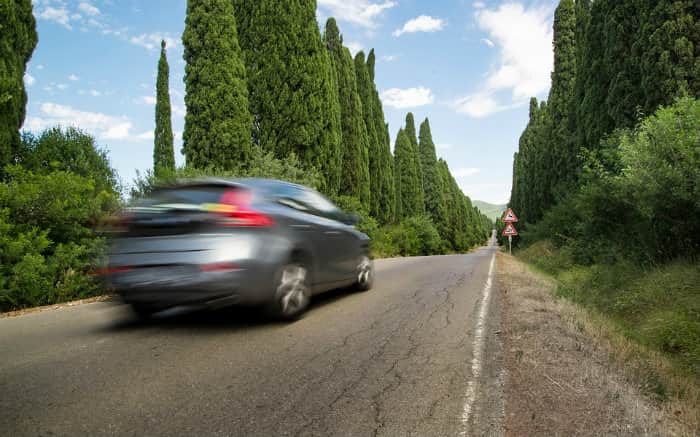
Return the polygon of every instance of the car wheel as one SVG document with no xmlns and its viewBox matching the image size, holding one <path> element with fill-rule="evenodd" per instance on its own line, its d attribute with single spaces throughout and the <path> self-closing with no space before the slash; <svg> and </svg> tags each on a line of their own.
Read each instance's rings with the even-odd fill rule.
<svg viewBox="0 0 700 437">
<path fill-rule="evenodd" d="M 267 313 L 275 318 L 285 320 L 293 320 L 301 316 L 310 303 L 311 293 L 308 268 L 301 262 L 296 261 L 284 265 L 280 270 L 277 276 L 274 296 L 273 301 L 268 304 L 267 309 Z"/>
<path fill-rule="evenodd" d="M 356 271 L 356 282 L 354 286 L 355 290 L 360 291 L 366 291 L 371 289 L 373 284 L 374 278 L 374 268 L 373 261 L 367 255 L 363 255 L 360 259 Z"/>
<path fill-rule="evenodd" d="M 136 317 L 140 320 L 144 320 L 145 321 L 151 319 L 152 317 L 157 311 L 155 308 L 146 305 L 132 304 L 131 308 Z"/>
</svg>

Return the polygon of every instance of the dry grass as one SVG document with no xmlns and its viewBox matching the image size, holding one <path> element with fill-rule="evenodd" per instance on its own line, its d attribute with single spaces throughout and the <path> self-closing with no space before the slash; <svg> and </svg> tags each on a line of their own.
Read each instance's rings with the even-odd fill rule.
<svg viewBox="0 0 700 437">
<path fill-rule="evenodd" d="M 697 436 L 700 422 L 698 388 L 674 370 L 666 360 L 623 337 L 610 322 L 570 302 L 553 297 L 554 284 L 516 259 L 501 253 L 499 257 L 499 285 L 504 297 L 503 322 L 505 328 L 504 345 L 509 378 L 506 387 L 506 435 L 591 436 L 605 435 L 648 436 Z M 668 394 L 663 402 L 653 396 L 657 384 L 663 384 Z"/>
</svg>

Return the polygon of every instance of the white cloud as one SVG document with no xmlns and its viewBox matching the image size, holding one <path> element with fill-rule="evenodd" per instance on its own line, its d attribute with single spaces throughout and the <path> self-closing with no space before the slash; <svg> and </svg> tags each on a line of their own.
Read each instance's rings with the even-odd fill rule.
<svg viewBox="0 0 700 437">
<path fill-rule="evenodd" d="M 397 55 L 385 55 L 380 58 L 382 62 L 391 62 L 395 61 L 400 57 Z"/>
<path fill-rule="evenodd" d="M 142 34 L 138 36 L 132 36 L 129 40 L 129 42 L 135 45 L 143 47 L 149 50 L 152 50 L 160 46 L 162 40 L 165 40 L 166 44 L 168 48 L 175 48 L 178 44 L 178 40 L 169 36 L 163 34 L 157 33 L 152 33 L 150 34 Z"/>
<path fill-rule="evenodd" d="M 454 170 L 452 170 L 452 173 L 455 178 L 464 178 L 477 175 L 481 172 L 479 168 L 469 167 L 464 167 Z"/>
<path fill-rule="evenodd" d="M 68 10 L 63 7 L 56 8 L 47 5 L 37 16 L 37 17 L 44 20 L 56 22 L 64 27 L 69 30 L 72 30 L 72 26 L 70 24 L 71 18 L 70 18 Z"/>
<path fill-rule="evenodd" d="M 462 191 L 473 200 L 479 200 L 488 202 L 494 204 L 504 204 L 508 202 L 511 186 L 509 182 L 501 183 L 469 183 L 464 179 L 458 179 L 457 182 Z"/>
<path fill-rule="evenodd" d="M 184 106 L 173 103 L 171 106 L 171 111 L 172 109 L 173 114 L 180 116 L 185 116 L 186 114 L 186 110 Z"/>
<path fill-rule="evenodd" d="M 95 97 L 99 97 L 103 94 L 99 91 L 94 89 L 91 89 L 89 92 L 91 96 Z"/>
<path fill-rule="evenodd" d="M 30 87 L 34 84 L 36 80 L 32 75 L 27 72 L 26 72 L 24 76 L 24 82 L 26 86 Z"/>
<path fill-rule="evenodd" d="M 60 90 L 64 90 L 68 88 L 68 85 L 62 83 L 55 86 Z"/>
<path fill-rule="evenodd" d="M 544 93 L 550 86 L 550 76 L 553 66 L 551 8 L 540 6 L 526 8 L 521 4 L 510 1 L 501 5 L 496 9 L 477 8 L 475 15 L 478 26 L 488 32 L 490 38 L 481 41 L 487 40 L 499 49 L 499 66 L 489 73 L 485 82 L 481 85 L 479 90 L 470 95 L 457 99 L 452 103 L 452 107 L 459 112 L 478 118 L 487 116 L 497 112 L 526 104 L 529 98 Z M 510 100 L 504 103 L 499 102 L 498 93 L 510 92 Z"/>
<path fill-rule="evenodd" d="M 68 106 L 49 102 L 45 102 L 40 105 L 40 109 L 41 117 L 28 117 L 24 127 L 27 129 L 35 131 L 58 125 L 79 127 L 103 139 L 128 139 L 132 125 L 129 119 L 125 117 L 117 117 L 95 112 L 81 111 Z"/>
<path fill-rule="evenodd" d="M 79 77 L 78 76 L 74 74 L 70 74 L 68 77 L 69 80 L 72 81 L 78 81 L 79 79 Z"/>
<path fill-rule="evenodd" d="M 381 93 L 381 99 L 385 105 L 398 109 L 412 108 L 432 104 L 434 99 L 432 92 L 429 88 L 421 87 L 414 87 L 405 89 L 393 88 L 385 90 Z"/>
<path fill-rule="evenodd" d="M 476 9 L 481 9 L 485 8 L 485 3 L 482 1 L 476 1 L 473 3 L 473 7 Z"/>
<path fill-rule="evenodd" d="M 43 70 L 45 68 L 43 64 L 39 64 L 38 66 L 37 64 L 37 69 L 39 70 Z"/>
<path fill-rule="evenodd" d="M 323 9 L 340 21 L 344 21 L 368 28 L 375 28 L 377 25 L 377 19 L 384 11 L 397 5 L 396 1 L 387 0 L 380 2 L 375 2 L 368 0 L 318 0 L 318 5 L 319 9 Z"/>
<path fill-rule="evenodd" d="M 402 29 L 398 29 L 393 32 L 393 36 L 398 37 L 405 33 L 426 32 L 436 32 L 444 29 L 445 24 L 444 20 L 425 15 L 421 15 L 405 23 Z"/>
<path fill-rule="evenodd" d="M 78 7 L 79 10 L 87 15 L 92 16 L 96 16 L 100 15 L 100 10 L 96 7 L 88 2 L 81 2 Z"/>
<path fill-rule="evenodd" d="M 490 39 L 486 38 L 481 38 L 480 41 L 489 47 L 493 48 L 495 45 Z"/>
</svg>

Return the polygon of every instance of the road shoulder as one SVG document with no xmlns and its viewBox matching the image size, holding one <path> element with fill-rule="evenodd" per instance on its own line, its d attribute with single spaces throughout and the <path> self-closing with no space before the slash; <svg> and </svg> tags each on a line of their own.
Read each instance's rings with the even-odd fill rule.
<svg viewBox="0 0 700 437">
<path fill-rule="evenodd" d="M 583 310 L 569 302 L 553 297 L 554 284 L 511 256 L 499 252 L 497 258 L 502 307 L 504 365 L 506 373 L 505 398 L 505 436 L 547 435 L 552 436 L 592 436 L 596 435 L 643 436 L 689 435 L 668 418 L 661 408 L 625 381 L 624 375 L 612 363 L 606 350 L 587 334 L 581 318 Z"/>
</svg>

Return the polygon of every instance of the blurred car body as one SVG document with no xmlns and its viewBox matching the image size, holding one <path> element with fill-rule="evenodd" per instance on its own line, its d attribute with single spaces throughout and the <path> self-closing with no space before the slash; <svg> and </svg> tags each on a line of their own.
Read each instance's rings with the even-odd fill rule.
<svg viewBox="0 0 700 437">
<path fill-rule="evenodd" d="M 106 277 L 111 286 L 142 317 L 175 306 L 219 307 L 232 305 L 261 306 L 276 317 L 292 319 L 304 313 L 313 294 L 345 286 L 353 286 L 361 291 L 371 288 L 374 272 L 369 253 L 369 237 L 352 227 L 357 218 L 343 212 L 316 191 L 299 185 L 268 179 L 206 179 L 159 187 L 126 210 L 115 238 L 111 242 Z"/>
</svg>

